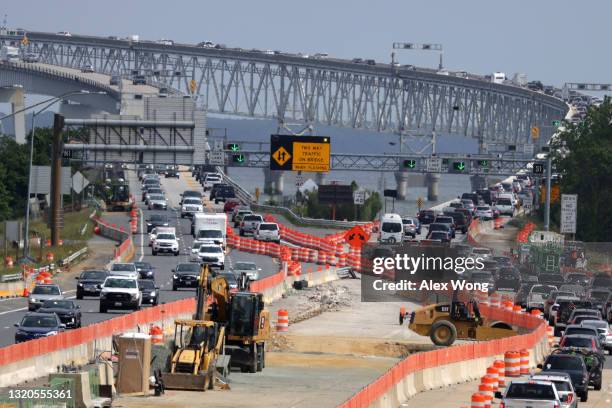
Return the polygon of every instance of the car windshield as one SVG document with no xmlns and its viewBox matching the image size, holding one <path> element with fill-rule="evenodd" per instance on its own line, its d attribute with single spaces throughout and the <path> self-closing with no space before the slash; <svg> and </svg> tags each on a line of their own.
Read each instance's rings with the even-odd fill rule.
<svg viewBox="0 0 612 408">
<path fill-rule="evenodd" d="M 138 283 L 138 285 L 140 289 L 153 289 L 155 288 L 155 284 L 154 281 L 150 280 L 139 280 Z"/>
<path fill-rule="evenodd" d="M 413 219 L 409 218 L 403 218 L 402 221 L 403 224 L 414 225 L 415 225 L 415 223 Z"/>
<path fill-rule="evenodd" d="M 196 263 L 185 263 L 177 265 L 176 270 L 178 272 L 200 272 L 200 265 Z"/>
<path fill-rule="evenodd" d="M 104 286 L 106 288 L 136 288 L 137 284 L 135 280 L 129 279 L 120 279 L 110 278 L 105 281 Z"/>
<path fill-rule="evenodd" d="M 571 391 L 571 387 L 569 382 L 567 381 L 553 381 L 554 385 L 555 383 L 555 388 L 560 392 L 567 392 Z"/>
<path fill-rule="evenodd" d="M 163 191 L 159 188 L 151 188 L 147 191 L 150 197 L 154 196 L 153 195 L 157 196 L 163 194 Z"/>
<path fill-rule="evenodd" d="M 603 301 L 607 299 L 609 292 L 607 291 L 593 291 L 590 293 L 590 297 L 594 299 L 599 301 Z"/>
<path fill-rule="evenodd" d="M 61 293 L 60 289 L 56 286 L 35 286 L 32 292 L 32 294 L 39 295 L 60 295 Z"/>
<path fill-rule="evenodd" d="M 382 231 L 388 233 L 397 233 L 402 232 L 403 226 L 401 223 L 395 222 L 383 222 L 381 228 Z"/>
<path fill-rule="evenodd" d="M 102 280 L 107 277 L 107 273 L 103 271 L 83 271 L 81 275 L 80 279 L 89 279 L 96 280 L 94 279 Z"/>
<path fill-rule="evenodd" d="M 550 370 L 582 370 L 583 368 L 581 357 L 557 357 L 553 356 L 546 360 L 544 365 L 545 369 Z"/>
<path fill-rule="evenodd" d="M 175 240 L 175 235 L 166 233 L 160 233 L 162 234 L 158 234 L 156 237 L 157 240 Z"/>
<path fill-rule="evenodd" d="M 202 245 L 199 250 L 201 254 L 202 253 L 222 253 L 222 251 L 221 247 L 217 246 Z"/>
<path fill-rule="evenodd" d="M 278 230 L 278 226 L 275 224 L 260 224 L 259 229 L 259 230 L 263 230 L 272 231 Z M 400 227 L 401 229 L 401 224 Z"/>
<path fill-rule="evenodd" d="M 472 279 L 481 281 L 484 280 L 488 280 L 490 279 L 492 275 L 487 273 L 472 273 Z"/>
<path fill-rule="evenodd" d="M 486 206 L 487 207 L 483 206 L 479 206 L 481 207 L 477 207 L 477 211 L 489 211 L 490 209 L 490 207 Z"/>
<path fill-rule="evenodd" d="M 497 205 L 510 206 L 511 204 L 511 200 L 506 198 L 499 198 L 496 203 Z"/>
<path fill-rule="evenodd" d="M 167 222 L 167 218 L 165 215 L 157 214 L 153 214 L 152 216 L 151 214 L 150 220 L 156 222 Z"/>
<path fill-rule="evenodd" d="M 192 197 L 201 197 L 202 195 L 200 192 L 196 191 L 185 191 L 183 194 L 183 198 Z"/>
<path fill-rule="evenodd" d="M 48 316 L 25 316 L 22 320 L 20 326 L 25 327 L 31 327 L 50 328 L 58 326 L 57 318 L 52 314 Z"/>
<path fill-rule="evenodd" d="M 135 265 L 133 264 L 117 263 L 113 264 L 111 271 L 135 271 L 136 269 Z"/>
<path fill-rule="evenodd" d="M 589 327 L 569 327 L 565 330 L 564 334 L 565 336 L 579 334 L 597 336 L 596 329 Z"/>
<path fill-rule="evenodd" d="M 509 388 L 505 398 L 510 399 L 540 400 L 556 400 L 554 389 L 551 384 L 523 383 L 512 383 Z"/>
<path fill-rule="evenodd" d="M 239 270 L 256 270 L 256 264 L 248 262 L 238 262 L 234 264 L 234 269 Z"/>
<path fill-rule="evenodd" d="M 532 289 L 532 293 L 545 294 L 549 294 L 555 288 L 548 286 L 534 286 Z"/>
<path fill-rule="evenodd" d="M 485 255 L 490 253 L 490 250 L 485 248 L 476 248 L 472 249 L 472 251 L 473 254 L 478 254 Z"/>
<path fill-rule="evenodd" d="M 430 234 L 430 238 L 433 239 L 444 239 L 448 238 L 448 236 L 445 232 L 439 231 L 435 231 Z"/>
<path fill-rule="evenodd" d="M 453 222 L 453 218 L 451 217 L 436 217 L 435 222 L 438 223 L 452 224 Z"/>
<path fill-rule="evenodd" d="M 137 269 L 141 269 L 145 270 L 152 269 L 152 268 L 151 264 L 144 262 L 135 262 L 134 265 L 135 265 Z"/>
<path fill-rule="evenodd" d="M 73 305 L 72 301 L 62 300 L 48 300 L 43 303 L 42 307 L 45 308 L 53 308 L 72 309 Z"/>
<path fill-rule="evenodd" d="M 195 250 L 199 249 L 199 248 L 202 244 L 201 242 L 195 241 L 194 241 L 192 245 L 192 249 L 196 249 Z"/>
<path fill-rule="evenodd" d="M 583 337 L 565 337 L 562 341 L 560 345 L 562 347 L 573 347 L 590 348 L 593 346 L 592 341 L 592 339 Z"/>
<path fill-rule="evenodd" d="M 226 279 L 228 283 L 233 284 L 237 283 L 236 277 L 232 274 L 228 273 L 218 275 Z"/>
<path fill-rule="evenodd" d="M 580 323 L 584 326 L 593 327 L 599 329 L 608 329 L 609 325 L 606 321 L 598 320 L 586 319 L 588 320 L 584 320 Z"/>
<path fill-rule="evenodd" d="M 162 195 L 155 194 L 150 196 L 150 199 L 154 201 L 161 201 L 165 200 L 165 197 Z"/>
<path fill-rule="evenodd" d="M 219 230 L 200 230 L 198 233 L 198 238 L 221 238 L 223 233 Z"/>
<path fill-rule="evenodd" d="M 186 199 L 182 202 L 185 204 L 192 205 L 197 205 L 201 204 L 201 201 L 199 199 L 193 198 L 188 198 L 190 199 Z"/>
<path fill-rule="evenodd" d="M 243 218 L 244 221 L 261 221 L 263 220 L 261 216 L 257 215 L 248 215 Z"/>
</svg>

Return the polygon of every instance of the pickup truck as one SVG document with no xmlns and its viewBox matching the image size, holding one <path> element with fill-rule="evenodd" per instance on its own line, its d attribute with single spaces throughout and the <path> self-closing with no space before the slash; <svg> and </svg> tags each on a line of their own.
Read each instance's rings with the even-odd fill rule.
<svg viewBox="0 0 612 408">
<path fill-rule="evenodd" d="M 240 223 L 239 234 L 240 236 L 244 236 L 248 233 L 254 234 L 259 224 L 264 221 L 262 215 L 252 214 L 248 214 L 250 215 L 245 215 Z"/>
</svg>

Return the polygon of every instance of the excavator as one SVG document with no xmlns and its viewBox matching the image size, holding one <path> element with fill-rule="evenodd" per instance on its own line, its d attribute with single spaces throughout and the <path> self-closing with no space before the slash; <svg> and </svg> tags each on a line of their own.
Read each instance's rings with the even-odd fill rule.
<svg viewBox="0 0 612 408">
<path fill-rule="evenodd" d="M 244 274 L 238 279 L 239 289 L 245 292 L 231 293 L 226 279 L 221 276 L 209 279 L 209 269 L 207 265 L 202 265 L 196 297 L 196 310 L 192 320 L 175 320 L 175 331 L 173 352 L 170 364 L 170 372 L 161 374 L 165 389 L 192 390 L 204 391 L 214 387 L 217 366 L 226 366 L 229 354 L 232 365 L 239 366 L 242 371 L 254 372 L 262 370 L 265 365 L 264 344 L 270 335 L 269 311 L 264 310 L 263 295 L 244 291 L 249 289 L 249 279 Z M 223 373 L 229 376 L 229 369 Z"/>
</svg>

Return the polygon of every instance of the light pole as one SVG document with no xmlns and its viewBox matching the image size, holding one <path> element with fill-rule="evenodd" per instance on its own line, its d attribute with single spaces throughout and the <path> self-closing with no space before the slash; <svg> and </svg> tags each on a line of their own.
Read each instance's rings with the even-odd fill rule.
<svg viewBox="0 0 612 408">
<path fill-rule="evenodd" d="M 92 92 L 85 90 L 80 90 L 78 91 L 71 91 L 55 97 L 50 98 L 3 117 L 0 120 L 13 116 L 17 114 L 37 107 L 41 105 L 46 104 L 44 107 L 39 110 L 32 113 L 32 123 L 30 143 L 29 161 L 28 186 L 26 201 L 26 210 L 24 230 L 24 247 L 22 263 L 26 263 L 32 261 L 29 251 L 29 232 L 30 210 L 30 201 L 32 177 L 33 156 L 34 148 L 35 126 L 35 118 L 53 105 L 69 96 L 76 95 L 104 95 L 107 93 L 103 91 L 97 92 Z"/>
</svg>

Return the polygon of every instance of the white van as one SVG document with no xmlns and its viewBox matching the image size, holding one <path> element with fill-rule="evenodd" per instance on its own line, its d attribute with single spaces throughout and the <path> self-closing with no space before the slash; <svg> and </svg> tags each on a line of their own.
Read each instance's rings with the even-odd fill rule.
<svg viewBox="0 0 612 408">
<path fill-rule="evenodd" d="M 391 213 L 387 213 L 382 216 L 380 230 L 380 235 L 379 242 L 384 243 L 388 243 L 392 244 L 397 243 L 402 243 L 404 235 L 403 232 L 403 225 L 401 217 L 399 214 Z"/>
</svg>

